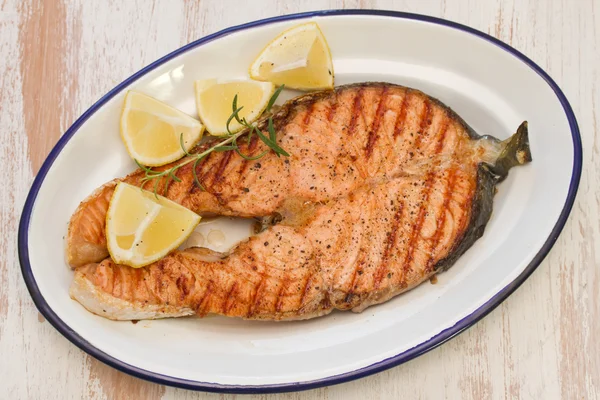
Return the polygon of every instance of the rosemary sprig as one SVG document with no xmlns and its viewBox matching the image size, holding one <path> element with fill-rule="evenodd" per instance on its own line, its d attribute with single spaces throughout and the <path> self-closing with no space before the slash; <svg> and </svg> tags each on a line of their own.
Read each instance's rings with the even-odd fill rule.
<svg viewBox="0 0 600 400">
<path fill-rule="evenodd" d="M 185 149 L 183 137 L 183 132 L 180 136 L 180 145 L 183 151 L 188 158 L 172 167 L 162 171 L 157 171 L 149 167 L 140 164 L 138 160 L 134 160 L 140 169 L 144 171 L 144 178 L 142 178 L 142 188 L 149 182 L 154 181 L 153 190 L 156 197 L 158 198 L 158 187 L 161 180 L 165 178 L 164 193 L 162 194 L 166 195 L 169 185 L 174 181 L 181 182 L 181 179 L 177 177 L 176 172 L 182 167 L 188 164 L 193 163 L 192 171 L 195 184 L 201 189 L 205 190 L 200 181 L 197 175 L 197 165 L 212 152 L 221 152 L 234 151 L 243 158 L 247 160 L 256 160 L 266 155 L 270 150 L 266 150 L 255 156 L 246 155 L 240 149 L 237 142 L 238 138 L 245 133 L 247 133 L 247 144 L 249 144 L 252 135 L 256 134 L 258 138 L 268 146 L 278 157 L 282 156 L 290 156 L 287 152 L 277 144 L 275 131 L 273 121 L 271 116 L 268 117 L 267 125 L 268 137 L 255 125 L 248 123 L 246 119 L 239 116 L 243 106 L 238 107 L 237 102 L 238 98 L 235 94 L 232 104 L 232 113 L 228 119 L 226 125 L 228 134 L 227 138 L 214 146 L 200 153 L 190 153 Z M 274 92 L 267 105 L 265 112 L 269 113 L 282 90 L 284 89 L 284 84 Z M 235 133 L 231 132 L 230 125 L 234 120 L 243 126 L 241 131 Z"/>
</svg>

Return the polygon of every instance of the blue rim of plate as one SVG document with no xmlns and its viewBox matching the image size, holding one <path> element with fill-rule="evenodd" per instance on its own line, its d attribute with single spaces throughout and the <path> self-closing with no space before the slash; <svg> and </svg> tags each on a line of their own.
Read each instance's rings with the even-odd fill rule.
<svg viewBox="0 0 600 400">
<path fill-rule="evenodd" d="M 342 383 L 371 375 L 404 363 L 437 347 L 473 325 L 496 307 L 518 288 L 535 270 L 552 248 L 564 226 L 572 208 L 579 184 L 582 168 L 582 146 L 580 133 L 574 113 L 565 95 L 549 75 L 540 67 L 522 53 L 494 37 L 464 25 L 434 17 L 402 12 L 378 10 L 324 10 L 286 15 L 264 19 L 228 28 L 190 43 L 157 60 L 126 79 L 101 98 L 75 121 L 60 139 L 49 154 L 35 178 L 25 203 L 19 226 L 18 239 L 19 258 L 24 279 L 35 304 L 44 317 L 64 336 L 79 348 L 101 361 L 121 371 L 152 382 L 188 389 L 212 392 L 249 394 L 264 393 L 278 393 L 305 390 Z M 191 49 L 238 31 L 277 22 L 317 17 L 355 15 L 379 16 L 421 21 L 452 28 L 474 35 L 491 43 L 508 52 L 527 65 L 543 78 L 552 89 L 562 105 L 569 123 L 574 147 L 574 159 L 572 175 L 567 198 L 560 215 L 550 235 L 534 258 L 519 276 L 471 314 L 424 342 L 399 354 L 366 367 L 346 373 L 310 381 L 263 385 L 226 385 L 182 379 L 152 372 L 127 364 L 97 349 L 78 334 L 59 318 L 49 306 L 41 294 L 33 275 L 30 264 L 28 246 L 28 231 L 32 210 L 38 193 L 46 175 L 57 157 L 66 144 L 86 120 L 109 100 L 137 79 L 166 62 Z"/>
</svg>

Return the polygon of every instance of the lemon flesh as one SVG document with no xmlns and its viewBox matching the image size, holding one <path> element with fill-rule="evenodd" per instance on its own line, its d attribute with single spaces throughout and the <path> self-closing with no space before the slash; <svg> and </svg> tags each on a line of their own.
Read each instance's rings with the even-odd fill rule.
<svg viewBox="0 0 600 400">
<path fill-rule="evenodd" d="M 131 91 L 126 94 L 123 108 L 120 127 L 122 139 L 131 157 L 143 165 L 150 166 L 159 166 L 167 164 L 183 157 L 185 153 L 181 146 L 181 141 L 187 152 L 201 139 L 204 128 L 200 122 L 186 114 L 170 106 L 142 93 Z"/>
<path fill-rule="evenodd" d="M 262 114 L 275 90 L 275 86 L 268 82 L 259 82 L 248 80 L 225 80 L 209 79 L 195 82 L 197 108 L 201 120 L 210 134 L 218 136 L 228 134 L 227 127 L 227 122 L 233 111 L 232 107 L 234 98 L 237 94 L 237 107 L 244 107 L 238 112 L 239 119 L 246 119 L 247 123 L 252 123 Z M 232 119 L 229 125 L 229 132 L 234 133 L 243 129 L 243 125 Z"/>
<path fill-rule="evenodd" d="M 181 245 L 193 231 L 200 221 L 200 216 L 176 203 L 161 196 L 121 182 L 116 187 L 110 202 L 106 223 L 106 229 L 108 249 L 113 261 L 136 268 L 145 266 L 163 257 Z"/>
<path fill-rule="evenodd" d="M 316 23 L 307 23 L 292 28 L 282 33 L 268 44 L 255 60 L 250 67 L 250 75 L 253 79 L 272 82 L 279 86 L 285 84 L 288 88 L 304 90 L 329 89 L 334 86 L 334 72 L 330 49 L 324 36 Z"/>
</svg>

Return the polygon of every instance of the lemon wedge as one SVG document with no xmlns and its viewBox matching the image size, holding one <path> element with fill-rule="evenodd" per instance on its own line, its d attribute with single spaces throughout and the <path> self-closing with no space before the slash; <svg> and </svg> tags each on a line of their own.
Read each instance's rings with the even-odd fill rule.
<svg viewBox="0 0 600 400">
<path fill-rule="evenodd" d="M 303 90 L 328 89 L 333 88 L 334 82 L 334 73 L 331 53 L 325 37 L 316 23 L 311 22 L 296 26 L 283 32 L 266 46 L 249 68 L 249 72 L 252 79 L 263 81 L 268 81 L 291 88 Z"/>
<path fill-rule="evenodd" d="M 129 154 L 142 165 L 151 166 L 161 166 L 174 161 L 184 156 L 184 152 L 181 146 L 181 135 L 183 135 L 183 145 L 188 152 L 201 138 L 204 128 L 200 122 L 188 115 L 166 104 L 139 92 L 129 91 L 125 98 L 120 124 L 121 136 Z"/>
<path fill-rule="evenodd" d="M 116 263 L 127 265 L 136 268 L 142 267 L 156 261 L 165 256 L 184 242 L 201 220 L 200 216 L 178 204 L 161 196 L 157 196 L 153 193 L 125 183 L 119 182 L 109 203 L 106 224 L 107 247 L 112 258 Z"/>
<path fill-rule="evenodd" d="M 275 86 L 269 82 L 260 82 L 249 80 L 226 80 L 208 79 L 195 82 L 197 108 L 201 120 L 210 134 L 217 136 L 227 134 L 227 122 L 232 114 L 232 106 L 234 98 L 237 94 L 237 107 L 244 107 L 238 114 L 240 119 L 245 118 L 248 123 L 252 123 L 262 114 L 275 90 Z M 244 127 L 233 118 L 229 125 L 231 134 L 240 130 Z"/>
</svg>

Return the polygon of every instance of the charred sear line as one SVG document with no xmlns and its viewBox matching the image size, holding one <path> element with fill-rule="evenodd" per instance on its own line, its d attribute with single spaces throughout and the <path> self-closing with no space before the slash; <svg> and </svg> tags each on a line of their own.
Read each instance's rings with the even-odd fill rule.
<svg viewBox="0 0 600 400">
<path fill-rule="evenodd" d="M 222 180 L 223 176 L 223 174 L 230 160 L 233 153 L 233 152 L 229 151 L 225 152 L 221 159 L 221 160 L 217 169 L 213 176 L 212 184 L 214 185 L 216 183 Z"/>
<path fill-rule="evenodd" d="M 301 309 L 303 306 L 307 295 L 311 288 L 311 283 L 315 272 L 313 269 L 308 275 L 305 282 L 300 299 L 299 297 L 298 309 Z"/>
<path fill-rule="evenodd" d="M 365 255 L 366 257 L 365 251 L 361 249 L 361 254 L 360 259 L 356 261 L 355 266 L 349 288 L 348 287 L 347 293 L 345 299 L 344 298 L 345 303 L 351 303 L 352 299 L 357 293 L 358 279 L 362 272 L 362 268 L 364 267 L 365 259 Z"/>
<path fill-rule="evenodd" d="M 331 104 L 329 107 L 327 114 L 327 121 L 331 122 L 333 119 L 336 113 L 338 105 L 337 94 L 338 93 L 334 93 L 331 100 Z"/>
<path fill-rule="evenodd" d="M 302 122 L 303 124 L 302 128 L 304 128 L 308 126 L 310 122 L 312 114 L 313 114 L 315 105 L 315 101 L 312 101 L 306 105 L 306 112 L 305 114 Z"/>
<path fill-rule="evenodd" d="M 429 196 L 434 183 L 434 178 L 437 174 L 433 171 L 430 171 L 427 176 L 423 193 L 422 199 L 420 204 L 419 213 L 417 217 L 417 221 L 413 224 L 411 232 L 408 238 L 408 245 L 407 252 L 402 265 L 403 270 L 401 287 L 406 286 L 407 282 L 406 281 L 408 274 L 412 269 L 413 254 L 415 250 L 418 240 L 421 235 L 421 233 L 429 200 Z"/>
<path fill-rule="evenodd" d="M 205 186 L 210 177 L 210 175 L 213 171 L 213 168 L 210 167 L 213 158 L 223 154 L 224 153 L 220 153 L 212 152 L 205 158 L 199 162 L 196 169 L 196 173 L 198 177 L 201 184 Z M 194 185 L 198 190 L 202 190 L 202 188 L 198 187 L 195 181 Z M 203 170 L 206 168 L 206 171 Z"/>
<path fill-rule="evenodd" d="M 444 143 L 446 136 L 451 120 L 447 112 L 444 112 L 444 117 L 437 142 L 435 152 L 436 154 L 440 153 L 443 148 Z"/>
<path fill-rule="evenodd" d="M 247 148 L 245 154 L 250 157 L 252 157 L 255 155 L 254 151 L 256 148 L 259 140 L 256 135 L 252 135 L 249 143 L 246 148 Z M 251 161 L 244 158 L 238 172 L 239 178 L 238 182 L 241 182 L 246 172 Z M 241 151 L 244 152 L 243 148 Z"/>
<path fill-rule="evenodd" d="M 384 277 L 389 269 L 389 261 L 396 242 L 399 226 L 402 220 L 404 205 L 400 200 L 400 195 L 395 201 L 400 204 L 393 217 L 392 222 L 386 240 L 384 252 L 380 263 L 375 274 L 374 281 L 375 290 L 379 288 Z"/>
<path fill-rule="evenodd" d="M 409 245 L 404 263 L 403 284 L 405 286 L 408 273 L 411 269 L 412 257 L 417 238 L 420 237 L 422 226 L 424 222 L 425 215 L 428 205 L 430 193 L 433 186 L 433 178 L 435 175 L 435 171 L 430 171 L 426 179 L 424 193 L 417 221 L 415 225 L 413 225 L 413 229 L 409 238 Z M 434 158 L 442 150 L 449 123 L 447 116 L 444 118 L 447 123 L 443 122 L 440 134 L 434 154 Z M 422 118 L 420 124 L 422 128 L 431 124 L 431 106 L 429 100 L 427 100 L 422 114 Z"/>
<path fill-rule="evenodd" d="M 238 286 L 238 282 L 236 280 L 232 285 L 226 296 L 223 300 L 223 304 L 222 311 L 223 314 L 228 314 L 232 308 L 235 304 L 236 300 L 235 297 L 237 293 Z"/>
<path fill-rule="evenodd" d="M 357 92 L 354 99 L 353 104 L 351 117 L 348 129 L 348 137 L 353 135 L 358 124 L 358 119 L 359 115 L 362 115 L 361 110 L 363 98 L 364 89 L 360 88 Z"/>
<path fill-rule="evenodd" d="M 429 128 L 432 123 L 432 110 L 431 103 L 429 99 L 425 99 L 423 109 L 420 116 L 419 131 L 416 137 L 414 144 L 415 149 L 419 151 L 421 143 Z"/>
<path fill-rule="evenodd" d="M 208 307 L 210 303 L 212 292 L 214 288 L 214 283 L 211 279 L 208 283 L 200 301 L 197 302 L 195 313 L 200 316 L 205 316 L 208 312 Z"/>
<path fill-rule="evenodd" d="M 175 283 L 179 293 L 179 299 L 182 303 L 183 302 L 190 292 L 190 288 L 193 284 L 193 276 L 190 280 L 185 274 L 180 274 L 175 281 Z"/>
<path fill-rule="evenodd" d="M 357 293 L 357 284 L 359 277 L 362 273 L 364 267 L 366 256 L 367 256 L 366 251 L 363 247 L 363 241 L 365 238 L 364 234 L 360 239 L 359 246 L 359 254 L 358 258 L 355 262 L 354 268 L 350 282 L 350 284 L 346 292 L 346 296 L 344 300 L 347 306 L 351 306 L 350 304 L 353 298 Z M 365 221 L 369 221 L 371 215 L 368 207 L 361 216 Z"/>
<path fill-rule="evenodd" d="M 248 311 L 247 317 L 250 318 L 257 313 L 261 300 L 262 292 L 264 286 L 267 279 L 266 274 L 262 274 L 259 282 L 255 289 L 254 293 L 252 297 Z"/>
<path fill-rule="evenodd" d="M 386 108 L 387 104 L 388 88 L 384 87 L 381 92 L 380 99 L 371 128 L 368 135 L 367 143 L 365 147 L 365 154 L 368 160 L 371 155 L 373 151 L 374 146 L 378 138 L 380 128 Z"/>
<path fill-rule="evenodd" d="M 437 216 L 436 221 L 436 229 L 431 240 L 431 245 L 430 256 L 426 266 L 426 273 L 432 272 L 436 254 L 437 254 L 436 250 L 440 240 L 446 220 L 448 206 L 453 194 L 455 185 L 456 169 L 450 169 L 447 183 L 443 197 L 442 207 L 440 207 L 440 212 Z"/>
<path fill-rule="evenodd" d="M 393 135 L 394 139 L 402 135 L 407 115 L 407 111 L 410 100 L 411 92 L 409 89 L 405 90 L 399 113 L 397 114 L 396 119 L 394 126 L 394 131 Z"/>
<path fill-rule="evenodd" d="M 283 308 L 284 303 L 285 299 L 285 292 L 287 289 L 288 285 L 288 281 L 286 277 L 287 276 L 284 276 L 281 281 L 279 290 L 276 297 L 275 304 L 275 308 L 276 312 L 280 312 Z"/>
<path fill-rule="evenodd" d="M 89 220 L 86 224 L 82 224 L 83 232 L 82 232 L 89 241 L 96 243 L 105 243 L 104 223 L 105 225 L 106 216 L 100 212 L 100 207 L 90 207 L 88 212 L 84 214 L 82 218 Z M 102 203 L 100 205 L 103 209 L 107 209 L 110 201 L 102 199 Z"/>
</svg>

